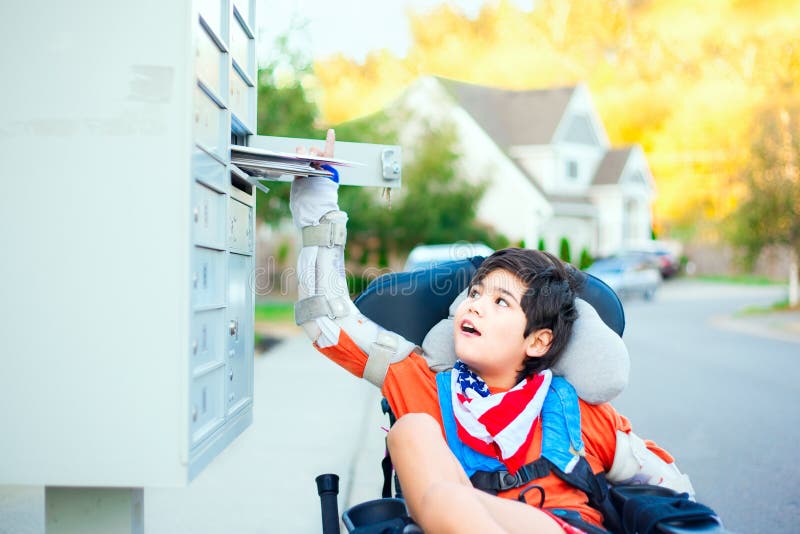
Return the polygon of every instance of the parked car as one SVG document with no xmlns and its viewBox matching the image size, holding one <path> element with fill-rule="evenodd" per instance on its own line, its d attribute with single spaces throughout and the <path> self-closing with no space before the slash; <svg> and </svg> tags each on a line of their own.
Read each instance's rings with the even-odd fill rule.
<svg viewBox="0 0 800 534">
<path fill-rule="evenodd" d="M 667 279 L 679 273 L 681 265 L 679 251 L 681 246 L 670 242 L 653 240 L 641 243 L 624 251 L 623 254 L 639 254 L 649 256 L 657 265 L 661 274 L 663 279 Z"/>
<path fill-rule="evenodd" d="M 412 249 L 407 259 L 404 267 L 404 271 L 409 271 L 426 268 L 436 264 L 466 259 L 476 256 L 490 256 L 495 250 L 482 243 L 478 243 L 456 242 L 458 243 L 427 245 L 419 245 Z"/>
<path fill-rule="evenodd" d="M 652 299 L 662 281 L 662 277 L 658 267 L 647 254 L 627 253 L 628 254 L 613 256 L 595 261 L 586 271 L 600 279 L 608 285 L 621 297 L 633 295 L 640 295 L 646 300 Z"/>
</svg>

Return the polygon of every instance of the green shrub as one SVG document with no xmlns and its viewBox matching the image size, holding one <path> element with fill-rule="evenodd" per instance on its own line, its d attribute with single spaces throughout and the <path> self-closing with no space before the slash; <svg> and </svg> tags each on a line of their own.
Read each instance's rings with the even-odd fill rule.
<svg viewBox="0 0 800 534">
<path fill-rule="evenodd" d="M 594 261 L 587 248 L 583 248 L 580 255 L 579 265 L 579 269 L 583 270 L 590 266 Z"/>
<path fill-rule="evenodd" d="M 560 259 L 568 263 L 571 263 L 571 256 L 570 245 L 569 241 L 566 237 L 562 237 L 560 243 L 559 255 Z"/>
</svg>

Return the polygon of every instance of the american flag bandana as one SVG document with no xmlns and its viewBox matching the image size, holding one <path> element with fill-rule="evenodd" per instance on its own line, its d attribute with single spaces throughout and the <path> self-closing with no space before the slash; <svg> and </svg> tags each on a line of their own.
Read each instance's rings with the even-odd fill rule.
<svg viewBox="0 0 800 534">
<path fill-rule="evenodd" d="M 506 392 L 491 394 L 488 387 L 484 381 L 459 360 L 455 363 L 451 376 L 452 403 L 459 439 L 475 451 L 500 460 L 513 475 L 524 463 L 526 452 L 529 448 L 552 377 L 551 371 L 547 370 L 525 379 Z"/>
</svg>

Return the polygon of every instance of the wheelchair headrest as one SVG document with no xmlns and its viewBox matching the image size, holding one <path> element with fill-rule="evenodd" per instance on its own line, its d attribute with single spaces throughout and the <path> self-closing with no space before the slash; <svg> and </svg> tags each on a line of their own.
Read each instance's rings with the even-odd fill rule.
<svg viewBox="0 0 800 534">
<path fill-rule="evenodd" d="M 485 258 L 475 257 L 467 259 L 443 263 L 426 269 L 384 275 L 371 282 L 365 291 L 354 302 L 363 314 L 380 325 L 420 345 L 428 332 L 440 321 L 448 316 L 450 304 L 468 285 L 477 269 Z M 624 312 L 619 298 L 609 286 L 590 274 L 574 270 L 575 274 L 583 281 L 577 295 L 592 305 L 606 324 L 619 335 L 623 334 L 625 323 Z"/>
</svg>

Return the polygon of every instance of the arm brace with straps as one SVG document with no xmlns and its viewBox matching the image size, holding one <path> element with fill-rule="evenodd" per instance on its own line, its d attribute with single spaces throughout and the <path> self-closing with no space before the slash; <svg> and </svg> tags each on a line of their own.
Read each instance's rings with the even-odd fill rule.
<svg viewBox="0 0 800 534">
<path fill-rule="evenodd" d="M 665 487 L 681 493 L 688 493 L 693 500 L 695 493 L 688 476 L 680 472 L 674 463 L 667 463 L 654 453 L 648 449 L 644 441 L 632 432 L 628 433 L 616 430 L 616 440 L 615 455 L 611 469 L 606 473 L 606 479 L 614 484 L 648 484 Z"/>
<path fill-rule="evenodd" d="M 340 331 L 344 330 L 348 336 L 369 356 L 362 377 L 381 388 L 390 364 L 405 359 L 416 345 L 397 334 L 384 329 L 361 314 L 349 297 L 344 270 L 343 252 L 346 239 L 346 213 L 337 210 L 329 212 L 322 217 L 317 225 L 302 227 L 303 245 L 298 261 L 299 299 L 295 307 L 295 321 L 320 348 L 337 345 Z"/>
</svg>

